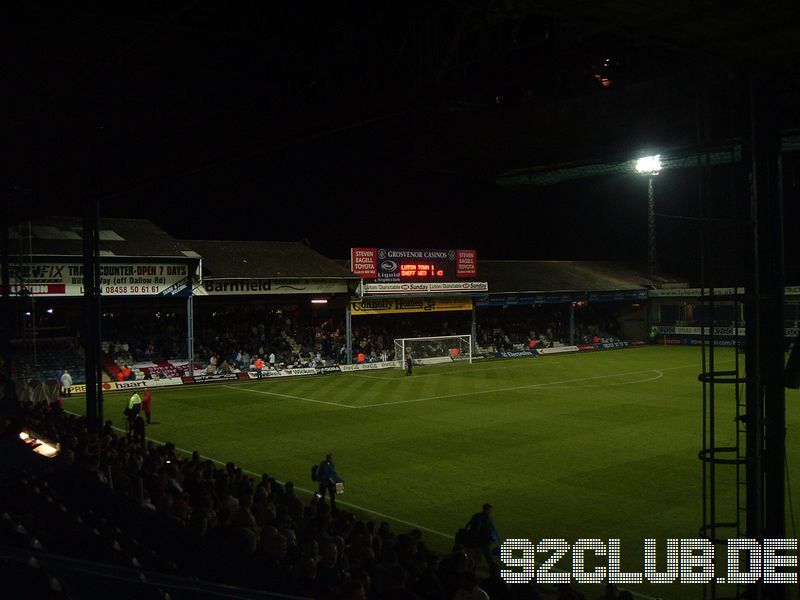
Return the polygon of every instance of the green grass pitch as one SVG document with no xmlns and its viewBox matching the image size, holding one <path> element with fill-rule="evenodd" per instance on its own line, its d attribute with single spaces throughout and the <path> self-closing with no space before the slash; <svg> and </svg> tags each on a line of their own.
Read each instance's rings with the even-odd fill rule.
<svg viewBox="0 0 800 600">
<path fill-rule="evenodd" d="M 622 538 L 623 566 L 642 570 L 642 538 L 697 537 L 701 519 L 701 464 L 697 457 L 701 442 L 700 349 L 684 347 L 647 347 L 635 349 L 420 367 L 408 378 L 400 369 L 159 389 L 154 390 L 153 424 L 147 428 L 147 436 L 222 461 L 233 460 L 244 469 L 295 482 L 299 488 L 312 489 L 309 470 L 329 449 L 336 452 L 337 468 L 346 482 L 346 494 L 339 499 L 368 518 L 390 521 L 397 531 L 420 526 L 430 546 L 446 552 L 454 534 L 485 501 L 492 502 L 501 538 Z M 787 390 L 788 454 L 790 474 L 797 474 L 800 463 L 800 394 Z M 720 385 L 717 390 L 719 445 L 729 445 L 734 439 L 732 388 Z M 721 467 L 718 472 L 720 521 L 735 517 L 733 467 Z M 699 586 L 639 586 L 637 591 L 664 599 L 699 595 Z M 131 392 L 118 392 L 105 395 L 105 416 L 121 426 L 123 406 Z M 734 353 L 728 349 L 717 349 L 718 368 L 732 368 Z M 83 412 L 82 398 L 68 399 L 66 409 Z M 800 487 L 794 490 L 794 512 L 800 517 Z M 796 536 L 787 514 L 788 536 Z M 588 597 L 600 595 L 603 589 L 595 586 Z M 797 488 L 800 476 L 790 482 Z"/>
</svg>

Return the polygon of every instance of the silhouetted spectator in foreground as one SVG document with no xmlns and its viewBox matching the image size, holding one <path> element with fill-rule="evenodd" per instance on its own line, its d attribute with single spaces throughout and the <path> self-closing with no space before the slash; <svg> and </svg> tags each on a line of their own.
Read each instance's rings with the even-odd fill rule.
<svg viewBox="0 0 800 600">
<path fill-rule="evenodd" d="M 607 583 L 606 585 L 604 594 L 601 600 L 619 600 L 619 591 L 617 585 L 613 583 Z"/>
<path fill-rule="evenodd" d="M 575 591 L 569 583 L 565 583 L 563 584 L 556 584 L 555 586 L 557 590 L 557 596 L 558 600 L 585 600 L 584 596 L 576 590 Z"/>
<path fill-rule="evenodd" d="M 344 580 L 344 574 L 339 564 L 339 558 L 338 549 L 336 543 L 332 541 L 324 545 L 321 558 L 317 566 L 317 582 L 324 597 L 335 595 L 340 590 Z"/>
<path fill-rule="evenodd" d="M 401 566 L 395 565 L 391 570 L 387 584 L 388 584 L 381 597 L 387 600 L 421 600 L 420 596 L 406 588 L 407 578 L 407 573 Z"/>
<path fill-rule="evenodd" d="M 340 596 L 341 600 L 367 600 L 367 595 L 360 581 L 350 580 L 344 585 Z"/>
<path fill-rule="evenodd" d="M 145 440 L 145 422 L 141 415 L 137 415 L 134 420 L 133 427 L 133 440 L 144 444 Z"/>
<path fill-rule="evenodd" d="M 471 571 L 467 571 L 463 573 L 462 572 L 459 583 L 459 587 L 453 596 L 453 600 L 489 600 L 489 595 L 482 589 L 478 585 L 475 573 Z"/>
</svg>

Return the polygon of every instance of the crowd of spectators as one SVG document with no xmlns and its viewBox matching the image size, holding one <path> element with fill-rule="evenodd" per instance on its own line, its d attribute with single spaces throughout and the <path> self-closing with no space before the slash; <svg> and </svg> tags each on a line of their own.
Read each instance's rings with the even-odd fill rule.
<svg viewBox="0 0 800 600">
<path fill-rule="evenodd" d="M 0 428 L 6 440 L 14 440 L 22 427 L 36 432 L 40 437 L 60 444 L 60 452 L 47 476 L 48 494 L 70 497 L 101 512 L 112 538 L 102 542 L 114 551 L 106 553 L 74 541 L 76 556 L 102 562 L 123 557 L 123 563 L 233 585 L 329 600 L 379 598 L 455 600 L 474 598 L 538 599 L 539 595 L 535 586 L 507 586 L 500 577 L 496 566 L 481 576 L 475 559 L 464 546 L 456 545 L 443 557 L 430 550 L 419 529 L 396 534 L 386 522 L 377 523 L 332 506 L 315 496 L 303 501 L 290 481 L 283 484 L 267 474 L 255 477 L 231 462 L 224 465 L 202 458 L 197 451 L 185 457 L 170 443 L 161 445 L 127 436 L 107 421 L 101 431 L 89 431 L 83 419 L 66 413 L 56 404 L 23 405 L 10 419 L 4 410 Z M 49 521 L 41 531 L 43 545 L 69 544 L 68 535 L 61 535 L 57 521 Z"/>
<path fill-rule="evenodd" d="M 258 355 L 265 359 L 271 354 L 275 354 L 277 362 L 288 364 L 295 362 L 294 350 L 289 341 L 297 329 L 297 324 L 293 317 L 278 310 L 266 312 L 245 308 L 215 311 L 204 315 L 202 319 L 195 319 L 196 358 L 202 363 L 207 364 L 213 360 L 221 370 L 226 364 L 232 369 L 248 368 Z"/>
<path fill-rule="evenodd" d="M 480 348 L 493 348 L 498 351 L 510 351 L 519 346 L 527 346 L 531 340 L 535 340 L 537 347 L 547 347 L 560 344 L 565 345 L 570 343 L 569 316 L 568 308 L 564 305 L 535 305 L 527 306 L 507 307 L 479 313 L 477 342 Z M 575 343 L 591 343 L 595 336 L 602 338 L 618 337 L 619 326 L 618 317 L 613 305 L 583 303 L 577 305 L 574 312 Z"/>
<path fill-rule="evenodd" d="M 344 363 L 347 355 L 344 317 L 332 311 L 313 312 L 295 307 L 291 310 L 244 307 L 206 312 L 195 319 L 195 362 L 210 372 L 228 372 L 252 369 L 258 357 L 269 367 L 311 367 Z M 537 348 L 570 343 L 569 311 L 567 305 L 536 305 L 480 309 L 477 313 L 477 343 L 479 351 L 510 351 L 535 341 Z M 396 360 L 394 340 L 399 338 L 459 335 L 468 333 L 471 328 L 469 313 L 431 313 L 384 316 L 359 316 L 352 319 L 353 357 L 363 355 L 365 361 Z M 175 316 L 157 313 L 152 322 L 141 324 L 141 331 L 150 333 L 126 336 L 120 327 L 113 328 L 114 341 L 106 344 L 106 352 L 120 365 L 185 357 L 185 351 L 175 345 L 186 333 Z M 618 317 L 612 304 L 578 303 L 574 311 L 575 343 L 590 343 L 595 336 L 603 338 L 618 337 Z"/>
<path fill-rule="evenodd" d="M 401 315 L 390 318 L 383 317 L 367 318 L 360 317 L 353 325 L 353 354 L 363 353 L 368 361 L 375 360 L 396 360 L 394 340 L 404 338 L 462 335 L 469 332 L 471 327 L 468 317 L 462 316 L 457 313 L 433 314 L 413 314 Z"/>
<path fill-rule="evenodd" d="M 258 356 L 269 365 L 274 355 L 274 365 L 299 367 L 343 363 L 347 353 L 344 318 L 338 316 L 305 314 L 300 311 L 288 312 L 278 310 L 268 311 L 241 308 L 236 310 L 211 312 L 195 320 L 195 361 L 211 372 L 226 372 L 251 369 Z M 353 356 L 363 354 L 366 361 L 395 360 L 394 340 L 403 337 L 422 337 L 463 334 L 471 329 L 468 319 L 459 315 L 411 315 L 392 317 L 357 318 L 353 320 Z M 104 343 L 104 351 L 119 365 L 186 357 L 185 352 L 177 348 L 174 343 L 163 345 L 156 338 L 148 342 L 146 336 L 124 335 L 121 329 L 114 328 L 115 341 Z M 156 321 L 172 323 L 167 328 L 179 339 L 186 333 L 175 323 L 163 316 L 157 316 Z M 158 327 L 157 323 L 143 328 L 146 332 Z"/>
<path fill-rule="evenodd" d="M 275 355 L 277 364 L 301 364 L 301 358 L 290 342 L 292 335 L 297 333 L 299 327 L 292 316 L 283 314 L 280 310 L 268 311 L 256 311 L 246 306 L 234 309 L 211 311 L 194 320 L 195 361 L 214 372 L 224 372 L 249 368 L 258 355 L 266 360 L 270 354 Z M 130 319 L 117 314 L 104 319 L 103 330 L 104 339 L 111 340 L 103 343 L 103 351 L 118 365 L 141 363 L 153 363 L 177 358 L 185 360 L 186 354 L 185 344 L 180 343 L 186 338 L 185 316 L 179 314 L 158 312 L 145 315 L 141 313 Z"/>
<path fill-rule="evenodd" d="M 103 341 L 103 351 L 120 366 L 137 362 L 146 362 L 181 356 L 182 348 L 179 344 L 185 337 L 186 327 L 185 316 L 173 312 L 159 311 L 152 313 L 121 311 L 104 313 L 102 323 Z"/>
<path fill-rule="evenodd" d="M 307 318 L 303 320 L 303 325 L 299 327 L 293 338 L 301 348 L 301 353 L 307 356 L 320 356 L 323 360 L 341 362 L 346 359 L 346 345 L 345 326 L 342 318 L 327 317 Z"/>
<path fill-rule="evenodd" d="M 228 359 L 228 364 L 235 368 L 244 369 L 251 365 L 256 356 L 266 358 L 275 350 L 277 364 L 300 366 L 315 366 L 319 364 L 338 364 L 346 361 L 347 351 L 344 319 L 340 317 L 301 315 L 294 315 L 283 319 L 265 338 L 266 345 L 262 343 L 255 352 L 251 351 L 257 344 L 249 343 L 239 344 L 240 349 Z M 424 337 L 462 334 L 471 327 L 465 318 L 428 314 L 424 315 L 405 315 L 393 317 L 357 318 L 352 321 L 353 357 L 363 354 L 367 362 L 395 360 L 394 340 L 403 337 Z M 209 343 L 214 347 L 220 347 L 218 340 L 204 341 L 204 346 Z M 261 329 L 261 325 L 255 325 L 251 323 L 251 330 Z M 277 337 L 282 343 L 269 343 Z"/>
</svg>

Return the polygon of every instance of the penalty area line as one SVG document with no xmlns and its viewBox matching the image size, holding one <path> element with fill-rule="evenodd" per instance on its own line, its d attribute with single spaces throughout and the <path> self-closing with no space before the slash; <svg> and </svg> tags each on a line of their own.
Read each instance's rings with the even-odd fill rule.
<svg viewBox="0 0 800 600">
<path fill-rule="evenodd" d="M 385 402 L 353 407 L 357 409 L 366 409 L 385 406 L 414 403 L 435 400 L 466 397 L 501 392 L 522 390 L 589 381 L 631 375 L 651 373 L 655 371 L 660 372 L 668 370 L 673 370 L 694 367 L 698 365 L 692 364 L 672 367 L 668 367 L 657 370 L 652 369 L 619 373 L 602 375 L 580 378 L 533 384 L 526 385 L 458 393 L 395 401 Z M 732 362 L 730 361 L 717 361 L 720 362 Z M 660 378 L 663 374 L 655 379 Z"/>
<path fill-rule="evenodd" d="M 272 396 L 303 401 L 313 403 L 328 405 L 343 408 L 348 408 L 352 409 L 356 408 L 355 406 L 330 402 L 308 398 L 275 392 L 246 388 L 239 386 L 223 384 L 221 387 L 232 389 L 244 393 L 252 393 Z"/>
<path fill-rule="evenodd" d="M 658 374 L 655 376 L 637 380 L 617 383 L 609 383 L 601 385 L 590 384 L 586 384 L 578 386 L 579 387 L 593 388 L 604 387 L 618 386 L 631 385 L 650 382 L 655 381 L 662 378 L 665 374 L 660 370 L 654 369 L 650 371 Z"/>
<path fill-rule="evenodd" d="M 396 383 L 401 381 L 412 382 L 424 377 L 460 377 L 478 372 L 494 371 L 498 370 L 507 371 L 511 370 L 512 365 L 479 367 L 473 366 L 465 366 L 466 371 L 458 370 L 442 372 L 414 374 L 413 378 L 399 377 L 396 371 L 387 376 L 372 375 L 356 372 L 347 374 L 360 378 L 370 379 Z M 560 364 L 560 361 L 554 360 L 547 360 L 547 366 L 556 364 Z M 527 369 L 533 364 L 541 364 L 539 363 L 531 363 L 524 365 Z M 420 368 L 416 364 L 414 368 Z"/>
</svg>

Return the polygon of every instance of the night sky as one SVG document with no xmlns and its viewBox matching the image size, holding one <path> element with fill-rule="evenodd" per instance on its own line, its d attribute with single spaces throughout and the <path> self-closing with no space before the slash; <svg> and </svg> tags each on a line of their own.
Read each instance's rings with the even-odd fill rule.
<svg viewBox="0 0 800 600">
<path fill-rule="evenodd" d="M 576 161 L 589 163 L 636 158 L 645 147 L 668 153 L 696 145 L 698 137 L 697 97 L 709 98 L 704 116 L 711 140 L 741 139 L 748 127 L 742 57 L 759 45 L 729 42 L 714 54 L 698 53 L 690 34 L 666 45 L 673 28 L 651 26 L 654 35 L 633 42 L 628 32 L 637 22 L 597 28 L 557 15 L 541 16 L 536 2 L 442 5 L 409 2 L 385 12 L 371 5 L 323 8 L 301 1 L 279 9 L 258 2 L 235 13 L 213 3 L 194 2 L 166 7 L 145 5 L 108 15 L 77 7 L 24 7 L 10 21 L 11 62 L 4 76 L 9 97 L 8 203 L 12 220 L 44 214 L 78 214 L 87 198 L 100 197 L 102 216 L 148 218 L 178 238 L 302 240 L 328 256 L 343 258 L 351 246 L 478 248 L 480 258 L 645 261 L 647 179 L 630 173 L 580 179 L 550 186 L 508 190 L 495 185 L 495 176 L 511 169 Z M 697 229 L 690 221 L 658 216 L 659 261 L 666 269 L 691 274 L 696 266 Z M 788 26 L 771 44 L 782 52 L 778 88 L 779 126 L 784 132 L 799 126 L 796 29 Z M 662 215 L 697 216 L 698 180 L 694 169 L 663 172 L 656 180 L 657 211 Z M 715 212 L 731 215 L 747 196 L 747 164 L 714 168 Z M 797 263 L 797 158 L 791 153 L 784 159 L 788 258 Z M 736 249 L 725 250 L 719 260 L 736 263 Z M 719 247 L 735 245 L 728 236 L 720 236 Z"/>
</svg>

